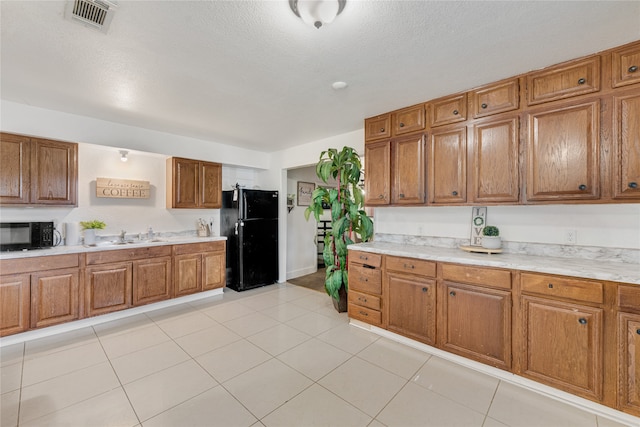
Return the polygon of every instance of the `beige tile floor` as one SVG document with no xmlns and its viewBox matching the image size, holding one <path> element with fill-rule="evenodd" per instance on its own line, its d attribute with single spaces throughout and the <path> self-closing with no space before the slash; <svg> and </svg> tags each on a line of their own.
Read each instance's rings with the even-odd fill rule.
<svg viewBox="0 0 640 427">
<path fill-rule="evenodd" d="M 1 348 L 1 426 L 142 426 L 146 427 L 167 426 L 435 426 L 519 427 L 540 426 L 612 427 L 621 425 L 522 389 L 349 325 L 346 314 L 336 314 L 328 295 L 284 283 L 241 293 L 225 290 L 224 294 L 54 336 Z"/>
</svg>

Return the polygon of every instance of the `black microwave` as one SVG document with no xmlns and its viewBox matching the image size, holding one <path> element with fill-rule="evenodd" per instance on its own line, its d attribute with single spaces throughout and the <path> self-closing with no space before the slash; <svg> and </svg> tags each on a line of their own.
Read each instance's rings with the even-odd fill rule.
<svg viewBox="0 0 640 427">
<path fill-rule="evenodd" d="M 0 222 L 0 251 L 12 251 L 54 247 L 54 227 L 53 222 Z"/>
</svg>

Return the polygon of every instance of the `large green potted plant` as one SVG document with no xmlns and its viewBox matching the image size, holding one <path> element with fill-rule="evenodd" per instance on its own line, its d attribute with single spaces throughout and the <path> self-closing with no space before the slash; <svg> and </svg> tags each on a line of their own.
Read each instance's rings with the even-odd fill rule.
<svg viewBox="0 0 640 427">
<path fill-rule="evenodd" d="M 373 234 L 373 223 L 364 210 L 363 190 L 358 186 L 360 181 L 362 165 L 360 158 L 356 151 L 350 147 L 343 147 L 341 151 L 332 148 L 321 153 L 319 161 L 316 166 L 316 174 L 324 183 L 330 184 L 326 187 L 321 186 L 314 190 L 311 203 L 304 212 L 306 220 L 313 214 L 317 222 L 323 213 L 323 204 L 330 206 L 332 229 L 325 234 L 323 257 L 326 268 L 325 285 L 325 290 L 333 299 L 334 305 L 339 312 L 347 311 L 348 271 L 348 246 L 358 240 L 365 242 L 370 240 Z"/>
</svg>

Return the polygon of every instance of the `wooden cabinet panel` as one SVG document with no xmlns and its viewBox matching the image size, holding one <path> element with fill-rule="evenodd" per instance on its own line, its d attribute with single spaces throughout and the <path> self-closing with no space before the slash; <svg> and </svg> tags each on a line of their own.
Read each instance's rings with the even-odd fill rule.
<svg viewBox="0 0 640 427">
<path fill-rule="evenodd" d="M 111 264 L 95 267 L 90 267 L 86 269 L 85 276 L 85 306 L 86 316 L 94 316 L 128 308 L 132 306 L 132 263 Z"/>
<path fill-rule="evenodd" d="M 222 167 L 220 164 L 207 162 L 200 162 L 199 167 L 200 169 L 199 186 L 199 208 L 218 209 L 222 207 L 222 191 Z"/>
<path fill-rule="evenodd" d="M 373 310 L 366 307 L 355 304 L 348 302 L 348 314 L 350 318 L 354 318 L 379 327 L 382 323 L 382 316 L 381 312 L 377 310 Z"/>
<path fill-rule="evenodd" d="M 471 199 L 475 202 L 483 202 L 495 203 L 502 202 L 516 204 L 519 200 L 519 189 L 520 185 L 519 174 L 519 117 L 507 118 L 475 124 L 473 130 L 472 163 L 469 168 L 471 175 Z"/>
<path fill-rule="evenodd" d="M 146 304 L 171 298 L 172 294 L 171 257 L 163 257 L 149 260 L 133 262 L 133 306 Z"/>
<path fill-rule="evenodd" d="M 79 269 L 67 269 L 36 273 L 31 274 L 31 327 L 36 328 L 43 327 L 75 320 L 79 318 Z"/>
<path fill-rule="evenodd" d="M 390 113 L 382 115 L 365 119 L 365 141 L 371 141 L 381 139 L 387 139 L 391 137 L 391 122 Z"/>
<path fill-rule="evenodd" d="M 519 108 L 519 87 L 518 78 L 506 81 L 500 82 L 488 85 L 474 90 L 470 95 L 473 108 L 473 117 L 478 118 L 509 111 L 515 110 Z"/>
<path fill-rule="evenodd" d="M 600 304 L 604 302 L 604 292 L 602 282 L 584 280 L 573 278 L 550 275 L 527 273 L 521 273 L 521 286 L 522 292 L 537 294 L 542 296 L 569 299 Z"/>
<path fill-rule="evenodd" d="M 30 287 L 30 274 L 17 275 L 0 276 L 0 336 L 9 335 L 26 331 L 29 327 Z"/>
<path fill-rule="evenodd" d="M 630 95 L 622 96 L 614 96 L 614 136 L 613 165 L 613 198 L 640 198 L 640 94 L 636 93 Z"/>
<path fill-rule="evenodd" d="M 471 266 L 442 263 L 441 266 L 442 276 L 444 280 L 473 284 L 501 289 L 511 289 L 511 271 L 507 270 L 482 267 L 475 267 Z"/>
<path fill-rule="evenodd" d="M 166 256 L 170 256 L 172 252 L 171 246 L 167 245 L 161 246 L 153 246 L 115 250 L 92 252 L 86 254 L 86 265 L 95 265 L 112 263 L 130 261 L 140 259 L 146 259 Z"/>
<path fill-rule="evenodd" d="M 3 133 L 0 133 L 0 204 L 28 204 L 30 201 L 30 147 L 29 138 L 21 136 Z"/>
<path fill-rule="evenodd" d="M 349 317 L 363 321 L 376 326 L 382 326 L 384 321 L 382 310 L 384 309 L 384 305 L 382 293 L 382 272 L 380 269 L 382 262 L 382 255 L 359 251 L 350 250 L 348 256 L 348 275 L 349 283 L 347 308 Z"/>
<path fill-rule="evenodd" d="M 636 285 L 619 285 L 618 287 L 617 304 L 618 308 L 625 311 L 640 312 L 640 286 Z"/>
<path fill-rule="evenodd" d="M 619 408 L 626 411 L 640 416 L 640 315 L 619 313 L 618 339 L 619 345 L 618 351 L 619 359 L 618 402 Z"/>
<path fill-rule="evenodd" d="M 198 161 L 178 158 L 168 159 L 168 163 L 171 162 L 172 178 L 171 186 L 173 198 L 169 207 L 178 208 L 198 208 L 198 190 L 199 174 L 200 174 Z M 169 164 L 166 171 L 169 173 Z"/>
<path fill-rule="evenodd" d="M 510 369 L 511 365 L 511 292 L 444 281 L 442 284 L 438 304 L 440 312 L 439 316 L 438 339 L 440 347 L 448 351 L 503 369 Z"/>
<path fill-rule="evenodd" d="M 437 129 L 433 130 L 431 136 L 429 162 L 429 189 L 428 194 L 430 203 L 442 203 L 449 204 L 462 203 L 466 201 L 466 160 L 467 152 L 466 127 L 455 127 L 457 128 Z"/>
<path fill-rule="evenodd" d="M 598 400 L 602 400 L 602 373 L 603 353 L 602 349 L 603 309 L 526 296 L 522 296 L 523 332 L 523 375 L 535 380 L 587 398 Z"/>
<path fill-rule="evenodd" d="M 373 253 L 360 251 L 350 250 L 349 253 L 349 266 L 351 269 L 351 263 L 355 263 L 364 265 L 372 267 L 380 267 L 382 262 L 382 255 Z"/>
<path fill-rule="evenodd" d="M 405 275 L 394 273 L 387 273 L 388 285 L 388 300 L 389 308 L 388 329 L 433 346 L 436 339 L 436 281 L 413 275 Z"/>
<path fill-rule="evenodd" d="M 32 156 L 31 177 L 32 203 L 43 205 L 66 205 L 77 206 L 77 144 L 73 144 L 37 139 L 32 141 Z"/>
<path fill-rule="evenodd" d="M 427 277 L 436 277 L 436 263 L 432 261 L 422 260 L 410 258 L 391 256 L 386 256 L 386 271 L 394 271 L 402 273 L 412 274 Z"/>
<path fill-rule="evenodd" d="M 382 307 L 380 298 L 376 296 L 359 292 L 352 289 L 350 289 L 348 293 L 348 300 L 350 303 L 376 310 L 380 311 Z"/>
<path fill-rule="evenodd" d="M 612 52 L 612 81 L 613 87 L 620 87 L 640 82 L 640 43 L 635 43 L 619 49 Z"/>
<path fill-rule="evenodd" d="M 594 199 L 599 198 L 599 168 L 600 102 L 596 100 L 588 103 L 566 106 L 529 113 L 528 117 L 529 127 L 527 157 L 527 201 Z"/>
<path fill-rule="evenodd" d="M 393 131 L 393 135 L 400 135 L 420 131 L 425 129 L 426 122 L 425 119 L 425 108 L 423 104 L 420 105 L 406 108 L 395 112 L 392 115 Z"/>
<path fill-rule="evenodd" d="M 467 120 L 467 95 L 465 93 L 432 101 L 429 105 L 431 113 L 431 127 L 435 127 L 459 122 Z"/>
<path fill-rule="evenodd" d="M 69 254 L 67 255 L 57 255 L 11 259 L 0 260 L 0 270 L 3 275 L 51 270 L 57 269 L 79 267 L 79 254 Z"/>
<path fill-rule="evenodd" d="M 393 181 L 392 202 L 395 204 L 420 204 L 425 202 L 425 171 L 424 154 L 425 136 L 419 135 L 393 141 L 392 146 L 393 161 L 392 168 L 392 183 Z"/>
<path fill-rule="evenodd" d="M 389 140 L 365 145 L 365 204 L 368 206 L 388 205 L 391 200 L 391 144 Z"/>
<path fill-rule="evenodd" d="M 357 265 L 351 265 L 349 269 L 349 287 L 354 290 L 364 292 L 381 295 L 381 271 L 378 269 L 369 268 Z"/>
<path fill-rule="evenodd" d="M 198 292 L 202 290 L 202 257 L 199 253 L 195 255 L 180 255 L 174 257 L 174 294 L 176 297 Z"/>
<path fill-rule="evenodd" d="M 226 280 L 225 276 L 226 268 L 226 253 L 224 249 L 220 252 L 202 253 L 202 290 L 204 291 L 224 287 Z"/>
<path fill-rule="evenodd" d="M 595 92 L 600 90 L 600 56 L 592 56 L 592 57 L 563 64 L 545 69 L 538 72 L 531 73 L 527 75 L 527 99 L 529 105 L 534 105 L 542 103 Z"/>
</svg>

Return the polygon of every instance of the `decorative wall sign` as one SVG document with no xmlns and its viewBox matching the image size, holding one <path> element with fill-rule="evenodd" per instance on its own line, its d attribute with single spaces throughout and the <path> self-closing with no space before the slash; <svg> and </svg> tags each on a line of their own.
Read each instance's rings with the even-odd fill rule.
<svg viewBox="0 0 640 427">
<path fill-rule="evenodd" d="M 150 185 L 149 181 L 130 180 L 109 178 L 96 178 L 96 196 L 99 198 L 121 198 L 144 199 L 150 198 Z"/>
<path fill-rule="evenodd" d="M 315 183 L 303 182 L 298 181 L 297 186 L 297 202 L 298 206 L 308 206 L 311 204 L 313 191 L 315 190 Z"/>
<path fill-rule="evenodd" d="M 481 246 L 482 242 L 482 232 L 486 224 L 487 212 L 487 207 L 473 207 L 472 210 L 471 237 L 470 241 L 471 246 Z"/>
</svg>

